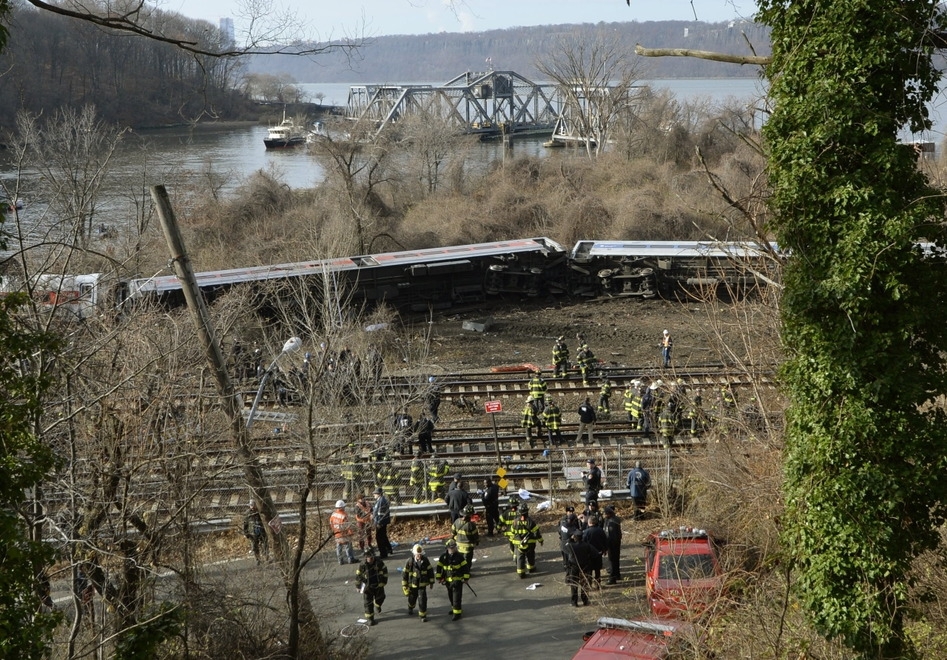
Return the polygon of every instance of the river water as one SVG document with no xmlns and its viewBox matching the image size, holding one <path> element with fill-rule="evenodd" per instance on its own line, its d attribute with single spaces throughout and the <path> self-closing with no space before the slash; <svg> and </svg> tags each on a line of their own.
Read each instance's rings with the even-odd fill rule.
<svg viewBox="0 0 947 660">
<path fill-rule="evenodd" d="M 148 187 L 157 184 L 166 184 L 174 199 L 175 191 L 207 190 L 210 183 L 222 195 L 232 194 L 242 182 L 257 171 L 270 172 L 292 188 L 316 187 L 323 177 L 323 170 L 305 148 L 269 151 L 262 145 L 267 127 L 258 125 L 203 125 L 197 129 L 183 128 L 160 129 L 136 132 L 127 136 L 114 160 L 109 180 L 103 192 L 100 210 L 106 223 L 126 224 L 122 218 L 134 213 L 134 197 L 147 197 Z M 701 101 L 718 105 L 737 103 L 757 103 L 763 93 L 762 82 L 753 78 L 737 79 L 663 80 L 651 81 L 653 87 L 670 90 L 682 101 L 696 102 Z M 25 200 L 24 216 L 36 219 L 46 208 L 44 191 L 38 179 L 27 176 L 21 180 L 20 197 Z M 324 104 L 345 105 L 349 86 L 344 84 L 302 85 L 311 100 L 321 98 Z M 474 148 L 471 167 L 483 166 L 502 158 L 502 146 L 496 142 L 484 142 Z M 542 147 L 542 139 L 516 141 L 515 154 L 542 155 L 549 152 Z M 932 106 L 937 129 L 924 139 L 940 144 L 945 126 L 940 114 L 940 103 Z M 0 151 L 0 182 L 8 189 L 14 183 L 15 175 Z"/>
</svg>

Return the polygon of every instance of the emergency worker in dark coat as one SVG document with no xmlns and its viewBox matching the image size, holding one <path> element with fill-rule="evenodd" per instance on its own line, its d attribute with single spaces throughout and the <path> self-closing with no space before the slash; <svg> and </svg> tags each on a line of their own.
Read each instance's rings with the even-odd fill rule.
<svg viewBox="0 0 947 660">
<path fill-rule="evenodd" d="M 594 550 L 582 537 L 582 533 L 574 532 L 565 548 L 567 567 L 567 583 L 570 587 L 571 593 L 571 605 L 576 608 L 580 597 L 585 606 L 590 604 L 588 593 L 590 588 L 589 579 L 592 572 L 594 563 L 593 556 Z"/>
</svg>

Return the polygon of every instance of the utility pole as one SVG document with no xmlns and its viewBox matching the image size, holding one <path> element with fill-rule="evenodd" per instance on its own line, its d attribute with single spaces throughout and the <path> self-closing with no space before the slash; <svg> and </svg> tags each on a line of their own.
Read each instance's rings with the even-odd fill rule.
<svg viewBox="0 0 947 660">
<path fill-rule="evenodd" d="M 174 270 L 181 282 L 183 292 L 208 363 L 214 375 L 223 408 L 230 421 L 232 438 L 249 487 L 260 512 L 287 590 L 298 589 L 300 628 L 306 629 L 309 635 L 321 635 L 309 598 L 293 579 L 295 571 L 286 536 L 282 529 L 274 503 L 250 440 L 250 432 L 243 420 L 244 401 L 236 392 L 226 367 L 220 344 L 217 340 L 206 304 L 200 291 L 166 190 L 163 185 L 151 186 L 151 193 L 170 252 Z"/>
</svg>

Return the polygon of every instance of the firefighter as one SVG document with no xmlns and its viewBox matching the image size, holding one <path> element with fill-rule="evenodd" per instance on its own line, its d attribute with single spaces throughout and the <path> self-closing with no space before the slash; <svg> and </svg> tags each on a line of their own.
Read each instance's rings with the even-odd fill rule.
<svg viewBox="0 0 947 660">
<path fill-rule="evenodd" d="M 538 434 L 539 428 L 539 419 L 537 413 L 537 407 L 532 396 L 528 396 L 523 411 L 521 425 L 525 430 L 526 440 L 531 448 L 535 446 L 535 441 L 532 434 L 534 428 Z"/>
<path fill-rule="evenodd" d="M 449 471 L 449 466 L 446 460 L 437 458 L 436 455 L 432 455 L 428 470 L 428 486 L 432 501 L 444 498 L 445 481 Z"/>
<path fill-rule="evenodd" d="M 445 551 L 438 560 L 435 572 L 435 579 L 447 587 L 449 599 L 451 604 L 453 621 L 460 619 L 462 615 L 462 600 L 463 588 L 469 577 L 469 567 L 464 557 L 458 550 L 457 542 L 452 539 L 447 541 Z"/>
<path fill-rule="evenodd" d="M 528 384 L 528 391 L 533 400 L 541 406 L 546 396 L 548 388 L 548 385 L 541 375 L 541 371 L 538 370 L 533 372 L 533 376 Z"/>
<path fill-rule="evenodd" d="M 434 568 L 424 553 L 424 549 L 419 543 L 412 547 L 412 555 L 407 561 L 402 572 L 402 585 L 403 593 L 408 599 L 408 614 L 412 616 L 415 605 L 417 605 L 420 621 L 427 622 L 427 589 L 435 584 Z"/>
<path fill-rule="evenodd" d="M 610 399 L 612 392 L 612 383 L 603 375 L 601 379 L 600 395 L 597 410 L 601 414 L 603 419 L 607 419 L 610 415 Z"/>
<path fill-rule="evenodd" d="M 562 442 L 562 434 L 561 430 L 562 418 L 561 409 L 553 398 L 549 398 L 543 412 L 543 422 L 547 429 L 548 439 L 549 446 L 559 446 Z"/>
<path fill-rule="evenodd" d="M 533 521 L 529 514 L 529 506 L 524 502 L 520 505 L 518 518 L 513 522 L 510 531 L 510 537 L 516 549 L 516 571 L 521 579 L 526 579 L 528 573 L 534 573 L 536 569 L 536 543 L 542 544 L 543 540 L 538 524 Z"/>
<path fill-rule="evenodd" d="M 363 595 L 364 617 L 371 626 L 376 625 L 375 612 L 380 613 L 386 597 L 384 589 L 388 580 L 388 572 L 384 561 L 376 558 L 374 550 L 370 548 L 364 552 L 364 559 L 356 571 L 356 589 Z"/>
<path fill-rule="evenodd" d="M 508 504 L 506 509 L 501 513 L 497 528 L 500 533 L 507 537 L 511 555 L 515 560 L 515 548 L 511 534 L 512 526 L 516 519 L 518 514 L 519 502 L 518 496 L 514 495 L 510 495 Z"/>
<path fill-rule="evenodd" d="M 568 374 L 568 364 L 570 355 L 569 350 L 565 341 L 564 336 L 559 336 L 552 350 L 552 359 L 555 371 L 555 378 L 565 378 Z"/>
<path fill-rule="evenodd" d="M 480 540 L 478 526 L 473 520 L 474 508 L 470 503 L 464 507 L 461 517 L 454 521 L 452 528 L 452 537 L 457 543 L 458 551 L 463 555 L 469 567 L 472 567 L 474 548 L 478 545 Z"/>
<path fill-rule="evenodd" d="M 594 375 L 596 363 L 596 359 L 594 354 L 587 344 L 583 343 L 576 355 L 577 365 L 582 375 L 584 386 L 591 386 Z"/>
<path fill-rule="evenodd" d="M 413 503 L 417 504 L 422 503 L 425 499 L 426 486 L 425 479 L 425 467 L 421 457 L 421 451 L 417 451 L 410 467 L 409 485 L 413 488 Z"/>
<path fill-rule="evenodd" d="M 355 454 L 355 448 L 354 444 L 349 444 L 345 455 L 342 459 L 341 470 L 341 475 L 344 482 L 342 499 L 350 499 L 354 497 L 363 490 L 361 464 Z"/>
</svg>

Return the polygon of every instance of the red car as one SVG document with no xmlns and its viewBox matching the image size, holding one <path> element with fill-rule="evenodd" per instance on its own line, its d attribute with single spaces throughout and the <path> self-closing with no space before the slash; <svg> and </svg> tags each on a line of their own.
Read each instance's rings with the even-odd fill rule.
<svg viewBox="0 0 947 660">
<path fill-rule="evenodd" d="M 645 576 L 647 597 L 652 611 L 657 616 L 679 615 L 683 613 L 700 614 L 721 594 L 723 579 L 714 538 L 705 530 L 683 527 L 675 530 L 666 530 L 650 534 L 645 543 Z"/>
<path fill-rule="evenodd" d="M 660 621 L 633 621 L 603 617 L 598 620 L 599 629 L 584 636 L 585 642 L 578 652 L 573 656 L 573 660 L 663 660 L 680 657 L 696 658 L 693 645 L 694 639 L 693 628 L 686 622 L 674 620 Z"/>
</svg>

